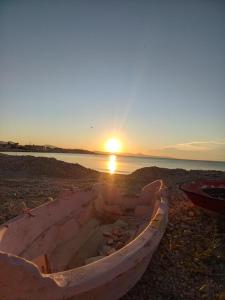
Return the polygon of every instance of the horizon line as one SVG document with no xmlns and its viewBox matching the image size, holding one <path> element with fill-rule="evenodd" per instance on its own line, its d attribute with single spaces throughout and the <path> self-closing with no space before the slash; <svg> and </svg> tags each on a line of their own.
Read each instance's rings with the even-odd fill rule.
<svg viewBox="0 0 225 300">
<path fill-rule="evenodd" d="M 94 155 L 92 154 L 112 155 L 132 157 L 143 158 L 154 158 L 167 159 L 180 160 L 195 161 L 212 162 L 225 163 L 225 161 L 217 160 L 198 159 L 182 158 L 178 158 L 170 156 L 162 156 L 146 154 L 138 154 L 126 152 L 122 152 L 112 153 L 104 151 L 98 150 L 89 150 L 81 148 L 65 148 L 57 146 L 49 145 L 31 144 L 33 143 L 27 144 L 22 144 L 18 143 L 18 145 L 23 146 L 28 146 L 26 145 L 33 146 L 39 146 L 48 147 L 53 149 L 56 148 L 54 149 L 60 148 L 58 149 L 73 150 L 77 150 L 93 152 L 94 153 L 88 153 Z M 12 143 L 12 141 L 6 141 L 8 142 L 0 141 L 0 143 Z M 5 151 L 2 152 L 18 152 L 16 151 L 9 151 Z M 23 152 L 24 151 L 17 151 L 19 152 Z M 14 149 L 17 150 L 21 150 L 19 149 Z M 30 151 L 31 152 L 36 152 L 34 151 Z M 29 151 L 25 151 L 25 152 L 29 152 Z M 40 152 L 42 151 L 37 151 Z M 0 151 L 1 153 L 1 149 Z"/>
</svg>

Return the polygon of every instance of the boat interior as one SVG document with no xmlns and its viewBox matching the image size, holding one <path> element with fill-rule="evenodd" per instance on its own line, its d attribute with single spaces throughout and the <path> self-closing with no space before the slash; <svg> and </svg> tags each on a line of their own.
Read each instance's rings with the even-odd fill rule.
<svg viewBox="0 0 225 300">
<path fill-rule="evenodd" d="M 122 248 L 140 234 L 149 223 L 155 208 L 154 187 L 142 191 L 140 195 L 131 195 L 121 194 L 119 190 L 113 186 L 108 184 L 96 184 L 91 192 L 83 192 L 73 193 L 68 191 L 61 196 L 59 200 L 51 202 L 33 210 L 31 216 L 24 216 L 18 219 L 17 224 L 8 224 L 9 234 L 2 237 L 1 244 L 1 250 L 7 252 L 17 255 L 31 261 L 37 265 L 42 273 L 55 273 L 79 267 L 96 261 L 112 254 Z M 13 244 L 9 242 L 13 240 Z"/>
</svg>

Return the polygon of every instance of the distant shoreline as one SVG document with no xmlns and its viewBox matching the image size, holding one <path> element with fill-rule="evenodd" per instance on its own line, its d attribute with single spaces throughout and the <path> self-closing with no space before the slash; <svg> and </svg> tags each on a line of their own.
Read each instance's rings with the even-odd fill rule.
<svg viewBox="0 0 225 300">
<path fill-rule="evenodd" d="M 100 154 L 93 151 L 85 150 L 71 150 L 67 149 L 57 150 L 54 149 L 50 150 L 42 150 L 34 149 L 36 150 L 24 149 L 19 149 L 14 148 L 10 149 L 0 149 L 0 152 L 23 152 L 40 153 L 61 153 L 66 154 L 64 153 L 73 154 Z"/>
<path fill-rule="evenodd" d="M 93 151 L 78 149 L 59 149 L 61 150 L 54 149 L 50 150 L 50 149 L 46 150 L 42 150 L 18 149 L 14 148 L 10 149 L 6 149 L 2 148 L 4 149 L 0 149 L 0 153 L 7 152 L 21 152 L 28 153 L 26 152 L 33 153 L 47 153 L 68 154 L 80 154 L 101 155 L 106 156 L 111 155 L 115 155 L 119 157 L 143 158 L 163 159 L 167 160 L 190 161 L 197 162 L 218 163 L 225 163 L 225 161 L 213 160 L 204 160 L 196 159 L 178 158 L 170 157 L 141 155 L 137 155 L 122 153 L 109 153 L 97 151 Z"/>
</svg>

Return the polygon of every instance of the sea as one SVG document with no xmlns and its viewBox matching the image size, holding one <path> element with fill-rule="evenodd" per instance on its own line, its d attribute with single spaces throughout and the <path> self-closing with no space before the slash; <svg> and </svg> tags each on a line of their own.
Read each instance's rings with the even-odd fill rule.
<svg viewBox="0 0 225 300">
<path fill-rule="evenodd" d="M 57 153 L 27 152 L 4 152 L 5 154 L 14 155 L 31 155 L 37 157 L 46 157 L 55 158 L 59 160 L 71 163 L 77 163 L 88 168 L 94 169 L 103 172 L 123 174 L 129 174 L 136 170 L 141 168 L 155 166 L 163 168 L 180 168 L 188 170 L 216 170 L 225 171 L 225 162 L 195 160 L 173 159 L 169 158 L 143 157 L 126 156 L 116 155 L 86 154 Z"/>
</svg>

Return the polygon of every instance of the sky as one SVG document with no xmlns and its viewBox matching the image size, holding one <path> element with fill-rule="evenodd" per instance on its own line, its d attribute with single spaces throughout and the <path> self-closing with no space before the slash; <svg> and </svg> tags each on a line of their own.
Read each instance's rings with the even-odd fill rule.
<svg viewBox="0 0 225 300">
<path fill-rule="evenodd" d="M 47 144 L 70 148 L 81 148 L 91 150 L 103 150 L 105 141 L 114 136 L 121 140 L 123 152 L 193 159 L 216 160 L 225 160 L 225 0 L 156 0 L 152 1 L 134 0 L 88 0 L 42 0 L 0 0 L 0 140 L 5 141 L 11 140 L 24 144 Z"/>
</svg>

